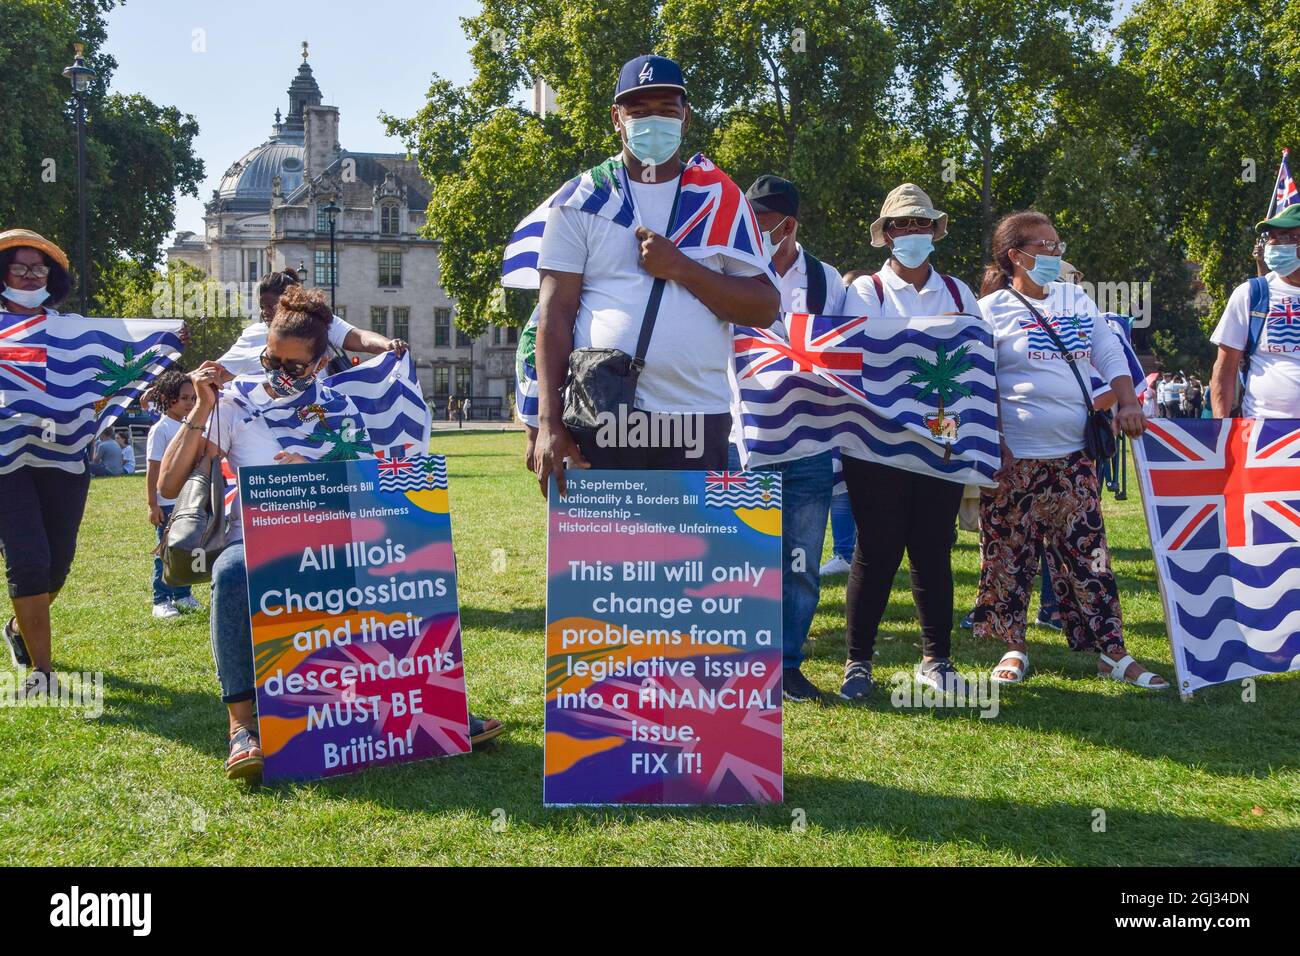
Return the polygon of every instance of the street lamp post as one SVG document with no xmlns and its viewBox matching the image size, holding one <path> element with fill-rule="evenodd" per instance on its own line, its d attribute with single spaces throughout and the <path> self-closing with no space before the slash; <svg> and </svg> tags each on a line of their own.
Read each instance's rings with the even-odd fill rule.
<svg viewBox="0 0 1300 956">
<path fill-rule="evenodd" d="M 77 42 L 74 46 L 74 62 L 62 71 L 62 75 L 70 80 L 76 103 L 76 119 L 78 166 L 79 239 L 80 251 L 79 259 L 81 314 L 85 315 L 88 311 L 88 247 L 86 170 L 84 124 L 84 97 L 97 73 L 84 64 L 84 45 Z"/>
<path fill-rule="evenodd" d="M 335 293 L 337 265 L 335 248 L 336 222 L 338 215 L 342 210 L 332 198 L 330 203 L 323 208 L 328 218 L 330 233 L 330 298 L 331 312 L 335 312 Z"/>
</svg>

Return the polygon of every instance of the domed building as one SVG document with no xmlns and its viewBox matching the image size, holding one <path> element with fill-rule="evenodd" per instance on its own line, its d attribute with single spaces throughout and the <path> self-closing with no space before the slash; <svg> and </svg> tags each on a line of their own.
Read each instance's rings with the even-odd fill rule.
<svg viewBox="0 0 1300 956">
<path fill-rule="evenodd" d="M 455 304 L 440 286 L 439 242 L 421 235 L 431 190 L 414 160 L 401 153 L 356 153 L 339 144 L 339 108 L 324 104 L 303 43 L 302 62 L 288 89 L 288 113 L 276 112 L 270 137 L 230 165 L 205 208 L 205 235 L 180 232 L 167 257 L 189 263 L 230 288 L 241 288 L 241 301 L 256 303 L 255 285 L 266 272 L 292 266 L 309 284 L 330 292 L 332 278 L 336 314 L 353 325 L 409 341 L 422 385 L 437 417 L 445 416 L 448 395 L 470 399 L 474 418 L 506 417 L 514 389 L 516 328 L 496 327 L 474 340 L 454 328 Z M 329 206 L 337 207 L 334 219 L 334 257 L 331 261 Z"/>
</svg>

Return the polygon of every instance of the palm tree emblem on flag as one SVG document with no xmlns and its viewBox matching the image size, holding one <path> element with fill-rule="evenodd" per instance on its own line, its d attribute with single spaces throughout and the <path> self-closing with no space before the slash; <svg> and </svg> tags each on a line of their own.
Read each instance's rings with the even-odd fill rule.
<svg viewBox="0 0 1300 956">
<path fill-rule="evenodd" d="M 348 461 L 357 460 L 362 452 L 368 452 L 370 449 L 365 430 L 349 426 L 337 430 L 329 426 L 325 410 L 320 404 L 309 404 L 298 410 L 298 420 L 305 422 L 312 417 L 316 417 L 318 421 L 315 429 L 306 438 L 320 445 L 327 445 L 329 449 L 319 461 Z"/>
<path fill-rule="evenodd" d="M 945 416 L 945 408 L 956 396 L 970 397 L 972 389 L 956 380 L 959 376 L 970 370 L 974 365 L 967 356 L 969 347 L 964 345 L 949 355 L 941 343 L 936 350 L 934 363 L 919 357 L 912 359 L 916 370 L 908 379 L 908 383 L 922 386 L 915 398 L 919 403 L 932 393 L 938 397 L 937 413 L 925 417 L 933 439 L 946 445 L 945 461 L 951 457 L 951 446 L 957 439 L 957 430 L 960 420 L 960 415 Z"/>
<path fill-rule="evenodd" d="M 121 365 L 104 356 L 100 360 L 101 371 L 95 374 L 94 380 L 105 384 L 106 388 L 102 397 L 94 403 L 96 414 L 102 412 L 114 395 L 143 377 L 148 368 L 158 356 L 156 350 L 149 349 L 136 358 L 132 347 L 128 346 L 123 349 Z"/>
</svg>

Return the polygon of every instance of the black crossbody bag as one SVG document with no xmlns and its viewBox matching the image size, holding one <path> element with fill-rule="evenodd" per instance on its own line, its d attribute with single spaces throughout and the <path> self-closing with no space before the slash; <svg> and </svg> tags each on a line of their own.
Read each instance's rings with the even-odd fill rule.
<svg viewBox="0 0 1300 956">
<path fill-rule="evenodd" d="M 569 357 L 568 370 L 563 388 L 563 423 L 574 436 L 591 439 L 600 428 L 607 415 L 619 420 L 620 405 L 625 408 L 624 417 L 633 411 L 637 384 L 641 373 L 666 283 L 663 278 L 656 278 L 651 289 L 637 343 L 635 356 L 620 349 L 587 347 L 573 350 Z M 676 217 L 681 188 L 681 179 L 679 175 L 667 227 L 669 232 Z"/>
<path fill-rule="evenodd" d="M 1095 462 L 1115 457 L 1117 449 L 1112 417 L 1108 411 L 1097 410 L 1094 406 L 1091 392 L 1084 380 L 1072 355 L 1055 331 L 1033 305 L 1013 287 L 1007 286 L 1008 290 L 1017 297 L 1036 319 L 1068 362 L 1081 389 L 1087 410 L 1087 418 L 1084 431 L 1084 452 Z"/>
</svg>

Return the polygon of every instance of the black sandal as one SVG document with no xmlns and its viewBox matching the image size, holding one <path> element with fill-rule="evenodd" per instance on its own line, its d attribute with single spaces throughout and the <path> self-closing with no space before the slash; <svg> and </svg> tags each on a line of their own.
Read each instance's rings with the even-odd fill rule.
<svg viewBox="0 0 1300 956">
<path fill-rule="evenodd" d="M 247 779 L 261 776 L 264 765 L 264 756 L 260 747 L 260 741 L 257 735 L 246 727 L 240 727 L 230 739 L 229 746 L 229 756 L 225 764 L 226 774 L 229 779 Z"/>
<path fill-rule="evenodd" d="M 30 654 L 23 638 L 17 629 L 15 617 L 11 617 L 4 627 L 3 634 L 15 669 L 32 669 L 32 662 Z"/>
</svg>

